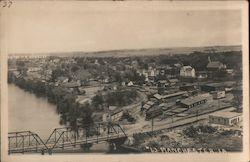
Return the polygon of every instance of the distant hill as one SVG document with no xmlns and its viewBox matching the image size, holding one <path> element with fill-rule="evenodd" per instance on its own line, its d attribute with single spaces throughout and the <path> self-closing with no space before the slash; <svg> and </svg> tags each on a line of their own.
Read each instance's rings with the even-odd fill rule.
<svg viewBox="0 0 250 162">
<path fill-rule="evenodd" d="M 79 56 L 92 57 L 120 57 L 135 56 L 139 56 L 160 55 L 164 55 L 185 54 L 189 54 L 195 51 L 202 52 L 216 52 L 235 51 L 239 51 L 243 50 L 241 45 L 236 45 L 234 46 L 218 46 L 198 47 L 186 47 L 166 48 L 159 48 L 139 49 L 134 49 L 114 50 L 101 51 L 87 52 L 80 51 L 66 52 L 45 53 L 27 54 L 23 54 L 25 53 L 19 54 L 9 54 L 12 55 L 17 55 L 22 56 L 20 55 L 30 56 L 34 55 L 57 56 L 63 56 L 61 57 L 70 56 L 76 56 L 81 57 Z"/>
</svg>

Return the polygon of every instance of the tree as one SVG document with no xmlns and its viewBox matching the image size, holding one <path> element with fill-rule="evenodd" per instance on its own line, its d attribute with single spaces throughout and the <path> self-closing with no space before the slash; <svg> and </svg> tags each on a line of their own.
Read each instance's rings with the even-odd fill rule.
<svg viewBox="0 0 250 162">
<path fill-rule="evenodd" d="M 104 102 L 104 100 L 102 94 L 98 94 L 92 98 L 92 103 L 94 107 L 97 107 L 103 104 Z"/>
<path fill-rule="evenodd" d="M 80 116 L 82 120 L 81 123 L 81 127 L 84 128 L 85 128 L 85 129 L 86 133 L 85 131 L 87 137 L 91 135 L 91 126 L 92 126 L 94 122 L 92 117 L 92 113 L 93 113 L 91 109 L 90 105 L 88 102 L 83 106 L 81 107 L 81 111 Z"/>
<path fill-rule="evenodd" d="M 80 116 L 80 112 L 79 109 L 80 111 L 78 104 L 72 104 L 70 109 L 69 110 L 69 115 L 68 119 L 69 117 L 69 122 L 71 127 L 71 131 L 72 129 L 76 134 L 78 139 L 79 135 L 79 129 L 78 120 Z"/>
<path fill-rule="evenodd" d="M 79 70 L 79 67 L 76 65 L 74 65 L 71 69 L 72 72 L 74 73 Z"/>
<path fill-rule="evenodd" d="M 63 76 L 67 76 L 67 73 L 63 70 L 59 68 L 56 69 L 52 71 L 52 76 L 51 74 L 52 81 L 55 81 L 58 77 Z"/>
</svg>

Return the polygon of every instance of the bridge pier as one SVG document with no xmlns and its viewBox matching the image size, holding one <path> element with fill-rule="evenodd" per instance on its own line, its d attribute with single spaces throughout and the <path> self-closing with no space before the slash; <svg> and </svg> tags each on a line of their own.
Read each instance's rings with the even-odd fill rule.
<svg viewBox="0 0 250 162">
<path fill-rule="evenodd" d="M 84 143 L 86 144 L 81 144 L 80 146 L 82 150 L 87 151 L 89 151 L 93 144 L 91 143 Z"/>
<path fill-rule="evenodd" d="M 121 151 L 121 145 L 124 144 L 125 140 L 126 142 L 127 137 L 119 137 L 121 138 L 112 139 L 108 140 L 109 144 L 109 148 L 110 152 L 117 152 Z"/>
</svg>

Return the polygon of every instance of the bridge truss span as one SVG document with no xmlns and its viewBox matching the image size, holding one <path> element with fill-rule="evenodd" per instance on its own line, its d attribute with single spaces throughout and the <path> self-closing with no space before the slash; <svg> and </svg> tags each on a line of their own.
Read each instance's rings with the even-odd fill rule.
<svg viewBox="0 0 250 162">
<path fill-rule="evenodd" d="M 80 145 L 80 146 L 97 143 L 102 142 L 109 142 L 113 140 L 116 140 L 120 138 L 126 138 L 127 136 L 123 129 L 119 124 L 111 123 L 96 123 L 90 126 L 73 128 L 71 127 L 55 128 L 46 140 L 42 140 L 37 134 L 29 131 L 13 132 L 9 133 L 9 154 L 14 153 L 36 152 L 40 152 L 43 154 L 46 152 L 50 154 L 54 151 L 67 148 L 73 148 Z"/>
</svg>

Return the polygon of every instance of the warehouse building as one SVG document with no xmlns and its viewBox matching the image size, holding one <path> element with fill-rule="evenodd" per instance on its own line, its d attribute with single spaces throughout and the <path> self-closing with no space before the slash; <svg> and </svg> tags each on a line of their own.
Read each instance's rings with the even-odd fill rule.
<svg viewBox="0 0 250 162">
<path fill-rule="evenodd" d="M 216 124 L 228 126 L 232 126 L 237 124 L 242 121 L 242 115 L 241 113 L 231 112 L 218 112 L 214 113 L 210 115 L 209 116 L 209 123 L 214 124 Z"/>
<path fill-rule="evenodd" d="M 213 97 L 213 99 L 219 99 L 227 97 L 225 95 L 225 91 L 213 91 L 211 92 L 210 92 Z"/>
<path fill-rule="evenodd" d="M 204 97 L 199 95 L 199 96 L 190 97 L 180 101 L 180 104 L 185 107 L 187 108 L 191 108 L 199 105 L 204 104 L 207 102 L 207 98 Z"/>
<path fill-rule="evenodd" d="M 184 95 L 188 94 L 187 91 L 182 91 L 178 92 L 165 95 L 155 94 L 153 95 L 157 100 L 162 101 L 166 100 L 167 99 L 176 97 L 180 97 Z"/>
<path fill-rule="evenodd" d="M 226 90 L 230 89 L 235 86 L 235 82 L 231 81 L 227 81 L 229 82 L 217 83 L 210 83 L 201 85 L 201 90 L 206 92 L 217 91 L 228 91 Z"/>
<path fill-rule="evenodd" d="M 207 84 L 201 85 L 201 90 L 207 92 L 216 91 L 225 90 L 225 88 L 223 84 L 221 83 L 211 83 Z"/>
</svg>

